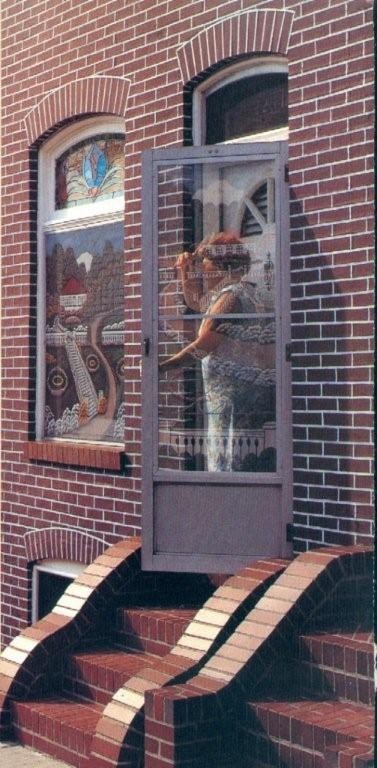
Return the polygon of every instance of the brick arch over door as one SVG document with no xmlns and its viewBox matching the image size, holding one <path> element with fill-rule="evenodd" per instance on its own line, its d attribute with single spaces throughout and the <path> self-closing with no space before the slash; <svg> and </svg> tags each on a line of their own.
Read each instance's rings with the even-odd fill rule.
<svg viewBox="0 0 377 768">
<path fill-rule="evenodd" d="M 46 94 L 26 116 L 24 120 L 29 147 L 44 134 L 59 124 L 70 119 L 74 116 L 94 114 L 109 114 L 124 117 L 126 113 L 127 102 L 131 81 L 125 78 L 106 76 L 94 76 L 77 80 L 55 89 Z"/>
<path fill-rule="evenodd" d="M 294 15 L 293 11 L 265 10 L 258 9 L 230 16 L 204 29 L 178 49 L 177 54 L 183 83 L 187 83 L 202 72 L 213 66 L 220 61 L 245 54 L 272 53 L 286 55 Z"/>
<path fill-rule="evenodd" d="M 90 564 L 97 557 L 101 555 L 108 546 L 107 542 L 84 532 L 79 530 L 66 528 L 51 527 L 43 529 L 37 529 L 27 532 L 24 537 L 27 561 L 32 562 L 45 559 L 75 561 L 85 564 Z"/>
</svg>

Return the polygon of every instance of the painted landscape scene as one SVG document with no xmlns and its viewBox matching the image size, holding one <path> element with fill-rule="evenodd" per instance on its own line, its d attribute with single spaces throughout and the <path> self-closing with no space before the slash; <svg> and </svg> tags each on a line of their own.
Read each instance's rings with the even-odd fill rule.
<svg viewBox="0 0 377 768">
<path fill-rule="evenodd" d="M 122 442 L 124 430 L 124 406 L 123 401 L 124 353 L 123 228 L 123 223 L 117 222 L 75 231 L 46 234 L 46 320 L 45 335 L 46 357 L 45 414 L 45 438 L 71 438 L 92 441 Z"/>
</svg>

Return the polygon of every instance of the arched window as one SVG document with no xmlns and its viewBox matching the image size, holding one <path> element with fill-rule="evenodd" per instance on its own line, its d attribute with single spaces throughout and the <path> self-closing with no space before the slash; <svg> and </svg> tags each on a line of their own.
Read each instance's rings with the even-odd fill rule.
<svg viewBox="0 0 377 768">
<path fill-rule="evenodd" d="M 124 295 L 123 291 L 124 217 L 124 122 L 120 119 L 91 118 L 59 132 L 41 148 L 39 161 L 38 236 L 38 295 L 37 390 L 36 439 L 122 443 L 124 431 L 123 376 L 124 364 Z"/>
<path fill-rule="evenodd" d="M 286 58 L 272 55 L 267 57 L 255 57 L 248 60 L 244 59 L 218 71 L 198 85 L 193 94 L 193 144 L 201 145 L 241 143 L 283 142 L 288 140 L 288 78 Z M 245 177 L 244 192 L 239 206 L 237 220 L 232 224 L 237 234 L 254 252 L 254 262 L 250 271 L 263 293 L 269 309 L 274 302 L 273 295 L 275 276 L 275 182 L 273 170 L 269 169 L 265 177 L 260 179 L 256 184 Z"/>
</svg>

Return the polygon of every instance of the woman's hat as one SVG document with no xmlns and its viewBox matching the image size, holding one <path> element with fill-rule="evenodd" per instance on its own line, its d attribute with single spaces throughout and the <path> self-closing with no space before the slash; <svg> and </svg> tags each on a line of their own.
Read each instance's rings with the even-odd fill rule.
<svg viewBox="0 0 377 768">
<path fill-rule="evenodd" d="M 249 266 L 250 262 L 250 254 L 249 250 L 235 234 L 231 232 L 221 232 L 210 237 L 198 247 L 197 251 L 200 256 L 215 262 L 219 267 L 235 269 L 244 266 Z"/>
</svg>

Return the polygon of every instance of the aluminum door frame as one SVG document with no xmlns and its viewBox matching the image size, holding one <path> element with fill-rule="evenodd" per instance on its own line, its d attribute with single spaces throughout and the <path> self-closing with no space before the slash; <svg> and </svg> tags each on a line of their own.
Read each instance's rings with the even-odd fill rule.
<svg viewBox="0 0 377 768">
<path fill-rule="evenodd" d="M 142 333 L 143 344 L 142 357 L 142 565 L 145 570 L 160 570 L 202 572 L 233 572 L 257 556 L 290 556 L 292 548 L 286 534 L 288 524 L 292 522 L 292 456 L 291 387 L 290 366 L 286 359 L 285 350 L 290 341 L 290 249 L 289 226 L 289 192 L 287 178 L 288 147 L 286 142 L 265 143 L 159 149 L 144 151 L 142 163 L 142 240 L 143 244 Z M 281 474 L 259 473 L 230 473 L 173 471 L 159 469 L 156 465 L 156 446 L 158 438 L 158 297 L 157 230 L 158 219 L 157 200 L 158 195 L 157 182 L 159 165 L 181 166 L 203 161 L 214 163 L 229 161 L 238 162 L 273 159 L 278 162 L 278 174 L 276 180 L 276 217 L 277 227 L 276 270 L 277 293 L 276 322 L 280 334 L 275 358 L 280 361 L 281 413 L 284 417 L 280 424 L 281 434 L 276 436 L 280 444 Z M 158 511 L 154 507 L 154 486 L 158 483 L 212 486 L 253 487 L 281 485 L 280 522 L 280 553 L 261 552 L 253 556 L 230 554 L 204 554 L 175 552 L 157 552 L 155 545 L 155 528 L 158 524 Z"/>
</svg>

